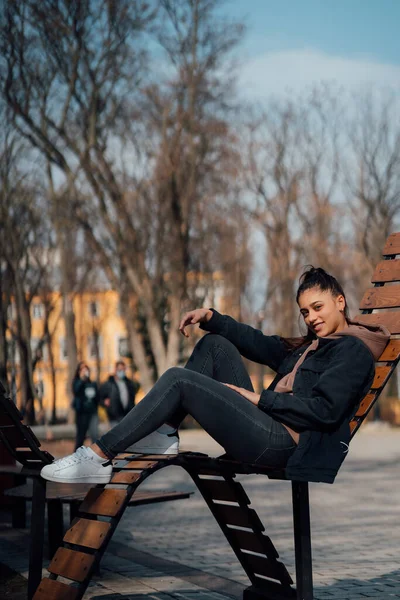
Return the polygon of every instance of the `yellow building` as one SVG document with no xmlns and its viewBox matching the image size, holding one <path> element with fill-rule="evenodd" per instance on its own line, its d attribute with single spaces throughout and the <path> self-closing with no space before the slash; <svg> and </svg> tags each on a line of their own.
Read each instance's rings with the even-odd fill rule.
<svg viewBox="0 0 400 600">
<path fill-rule="evenodd" d="M 102 383 L 113 370 L 116 360 L 123 358 L 128 367 L 127 374 L 132 377 L 126 329 L 120 314 L 119 297 L 118 292 L 111 291 L 85 292 L 75 296 L 73 302 L 78 359 L 86 361 L 91 370 L 91 379 L 99 379 Z M 66 416 L 70 410 L 71 393 L 68 387 L 68 361 L 64 320 L 62 316 L 62 299 L 60 294 L 54 293 L 51 298 L 53 308 L 49 317 L 49 329 L 55 369 L 57 400 L 57 416 Z M 51 415 L 51 405 L 53 394 L 49 356 L 49 348 L 45 345 L 42 351 L 42 358 L 37 364 L 34 375 L 34 380 L 39 393 L 43 398 L 43 407 L 47 415 Z M 34 298 L 31 305 L 32 334 L 31 343 L 34 352 L 43 336 L 45 319 L 45 307 L 39 298 Z"/>
<path fill-rule="evenodd" d="M 121 358 L 126 362 L 128 377 L 134 377 L 132 370 L 132 361 L 129 355 L 128 337 L 124 321 L 120 312 L 119 294 L 111 290 L 93 292 L 86 291 L 75 295 L 73 303 L 78 360 L 86 361 L 91 370 L 91 378 L 103 382 L 113 372 L 116 361 Z M 49 299 L 52 307 L 49 318 L 48 329 L 50 333 L 55 372 L 57 417 L 65 417 L 71 414 L 72 395 L 68 385 L 68 361 L 64 320 L 62 316 L 62 297 L 58 292 L 54 292 Z M 53 396 L 52 376 L 49 358 L 49 347 L 44 345 L 34 372 L 34 379 L 47 419 L 51 416 Z M 222 277 L 219 273 L 213 275 L 214 283 L 211 293 L 205 302 L 205 306 L 214 306 L 222 312 L 227 312 L 235 317 L 237 312 L 225 290 Z M 31 343 L 33 354 L 43 336 L 45 323 L 45 306 L 38 296 L 31 303 Z M 259 387 L 260 375 L 256 365 L 248 364 L 250 375 L 256 389 Z M 18 353 L 14 352 L 12 363 L 15 367 L 17 384 L 19 376 Z M 263 374 L 265 388 L 270 384 L 271 375 L 268 371 Z M 141 400 L 143 393 L 140 389 L 136 399 Z M 10 316 L 12 321 L 13 316 L 11 311 Z M 139 380 L 141 374 L 136 374 Z M 19 406 L 18 393 L 17 402 Z"/>
</svg>

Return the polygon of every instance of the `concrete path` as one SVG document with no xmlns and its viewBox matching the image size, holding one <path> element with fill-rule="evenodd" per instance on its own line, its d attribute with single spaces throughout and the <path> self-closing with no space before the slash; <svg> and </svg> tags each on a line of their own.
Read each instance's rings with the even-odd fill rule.
<svg viewBox="0 0 400 600">
<path fill-rule="evenodd" d="M 350 600 L 369 598 L 384 600 L 400 597 L 400 430 L 366 426 L 354 439 L 350 453 L 334 485 L 312 484 L 310 488 L 313 544 L 315 600 Z M 241 597 L 242 591 L 249 583 L 222 533 L 215 527 L 213 519 L 198 492 L 190 499 L 133 508 L 126 512 L 103 561 L 100 576 L 96 577 L 86 594 L 84 599 L 123 600 L 220 600 Z M 271 481 L 260 476 L 241 476 L 240 479 L 284 562 L 294 578 L 293 534 L 291 524 L 290 483 Z M 28 533 L 1 524 L 0 563 L 27 576 L 26 548 L 28 543 Z M 152 490 L 195 489 L 188 475 L 177 467 L 169 467 L 154 475 L 140 488 Z M 196 450 L 217 455 L 223 451 L 203 431 L 182 431 L 182 450 Z M 55 455 L 65 452 L 71 442 L 53 442 L 46 447 Z"/>
</svg>

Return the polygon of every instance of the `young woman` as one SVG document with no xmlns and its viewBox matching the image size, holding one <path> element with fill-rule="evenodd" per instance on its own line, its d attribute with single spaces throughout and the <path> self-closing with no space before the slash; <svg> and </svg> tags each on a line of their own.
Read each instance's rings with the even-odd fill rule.
<svg viewBox="0 0 400 600">
<path fill-rule="evenodd" d="M 83 360 L 78 364 L 72 384 L 73 400 L 72 405 L 75 411 L 76 419 L 76 433 L 75 450 L 83 444 L 88 432 L 93 441 L 98 437 L 98 389 L 97 384 L 90 379 L 90 369 Z"/>
<path fill-rule="evenodd" d="M 172 368 L 165 372 L 146 396 L 121 422 L 90 447 L 81 447 L 73 454 L 44 467 L 41 476 L 52 481 L 69 482 L 104 483 L 110 480 L 112 468 L 111 461 L 117 454 L 126 450 L 154 453 L 178 452 L 178 427 L 185 415 L 190 414 L 234 459 L 285 470 L 289 479 L 332 482 L 347 452 L 350 436 L 349 419 L 370 387 L 374 374 L 374 362 L 381 354 L 389 338 L 389 332 L 380 326 L 364 326 L 350 320 L 343 290 L 335 278 L 319 268 L 310 267 L 301 277 L 296 299 L 308 331 L 305 337 L 286 340 L 278 336 L 268 336 L 212 309 L 196 309 L 185 314 L 180 324 L 180 331 L 187 337 L 186 326 L 198 324 L 209 333 L 198 342 L 185 368 Z M 259 394 L 255 393 L 241 356 L 273 368 L 278 373 L 270 387 Z"/>
</svg>

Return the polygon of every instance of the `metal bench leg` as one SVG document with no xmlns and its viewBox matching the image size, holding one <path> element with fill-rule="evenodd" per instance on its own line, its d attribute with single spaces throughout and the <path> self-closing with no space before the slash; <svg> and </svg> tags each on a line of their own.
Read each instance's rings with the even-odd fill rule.
<svg viewBox="0 0 400 600">
<path fill-rule="evenodd" d="M 26 528 L 26 500 L 23 498 L 13 497 L 12 516 L 12 527 L 15 528 L 22 528 L 22 529 Z"/>
<path fill-rule="evenodd" d="M 296 578 L 297 600 L 313 600 L 312 560 L 309 497 L 309 490 L 307 482 L 300 482 L 292 481 L 292 488 L 293 515 L 294 533 L 296 573 Z"/>
<path fill-rule="evenodd" d="M 48 547 L 49 559 L 51 560 L 58 548 L 61 544 L 64 534 L 63 511 L 63 506 L 61 500 L 55 499 L 57 500 L 48 500 L 47 504 L 48 520 Z"/>
<path fill-rule="evenodd" d="M 40 477 L 33 477 L 33 484 L 32 506 L 31 521 L 31 538 L 29 564 L 28 593 L 28 600 L 31 600 L 42 578 L 43 552 L 45 513 L 46 489 L 46 481 Z"/>
</svg>

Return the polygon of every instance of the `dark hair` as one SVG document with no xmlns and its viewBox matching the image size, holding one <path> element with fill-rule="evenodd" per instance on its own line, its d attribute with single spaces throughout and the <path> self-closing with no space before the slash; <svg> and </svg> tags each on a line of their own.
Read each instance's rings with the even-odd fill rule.
<svg viewBox="0 0 400 600">
<path fill-rule="evenodd" d="M 120 365 L 121 365 L 126 368 L 126 364 L 122 359 L 118 359 L 120 360 L 117 360 L 115 364 L 115 368 L 116 368 Z"/>
<path fill-rule="evenodd" d="M 347 321 L 350 321 L 350 316 L 346 298 L 343 288 L 334 276 L 329 274 L 322 268 L 309 265 L 308 264 L 299 279 L 299 284 L 296 295 L 296 301 L 298 304 L 301 294 L 310 289 L 318 288 L 322 291 L 330 291 L 332 295 L 335 299 L 340 295 L 344 296 L 345 302 L 344 315 Z M 283 338 L 283 341 L 292 348 L 297 348 L 311 341 L 317 337 L 309 328 L 307 333 L 305 336 L 293 338 Z"/>
<path fill-rule="evenodd" d="M 83 365 L 85 365 L 89 371 L 89 377 L 90 375 L 90 370 L 86 363 L 86 361 L 80 361 L 77 366 L 76 369 L 74 376 L 74 379 L 79 379 L 80 375 L 80 371 Z"/>
</svg>

